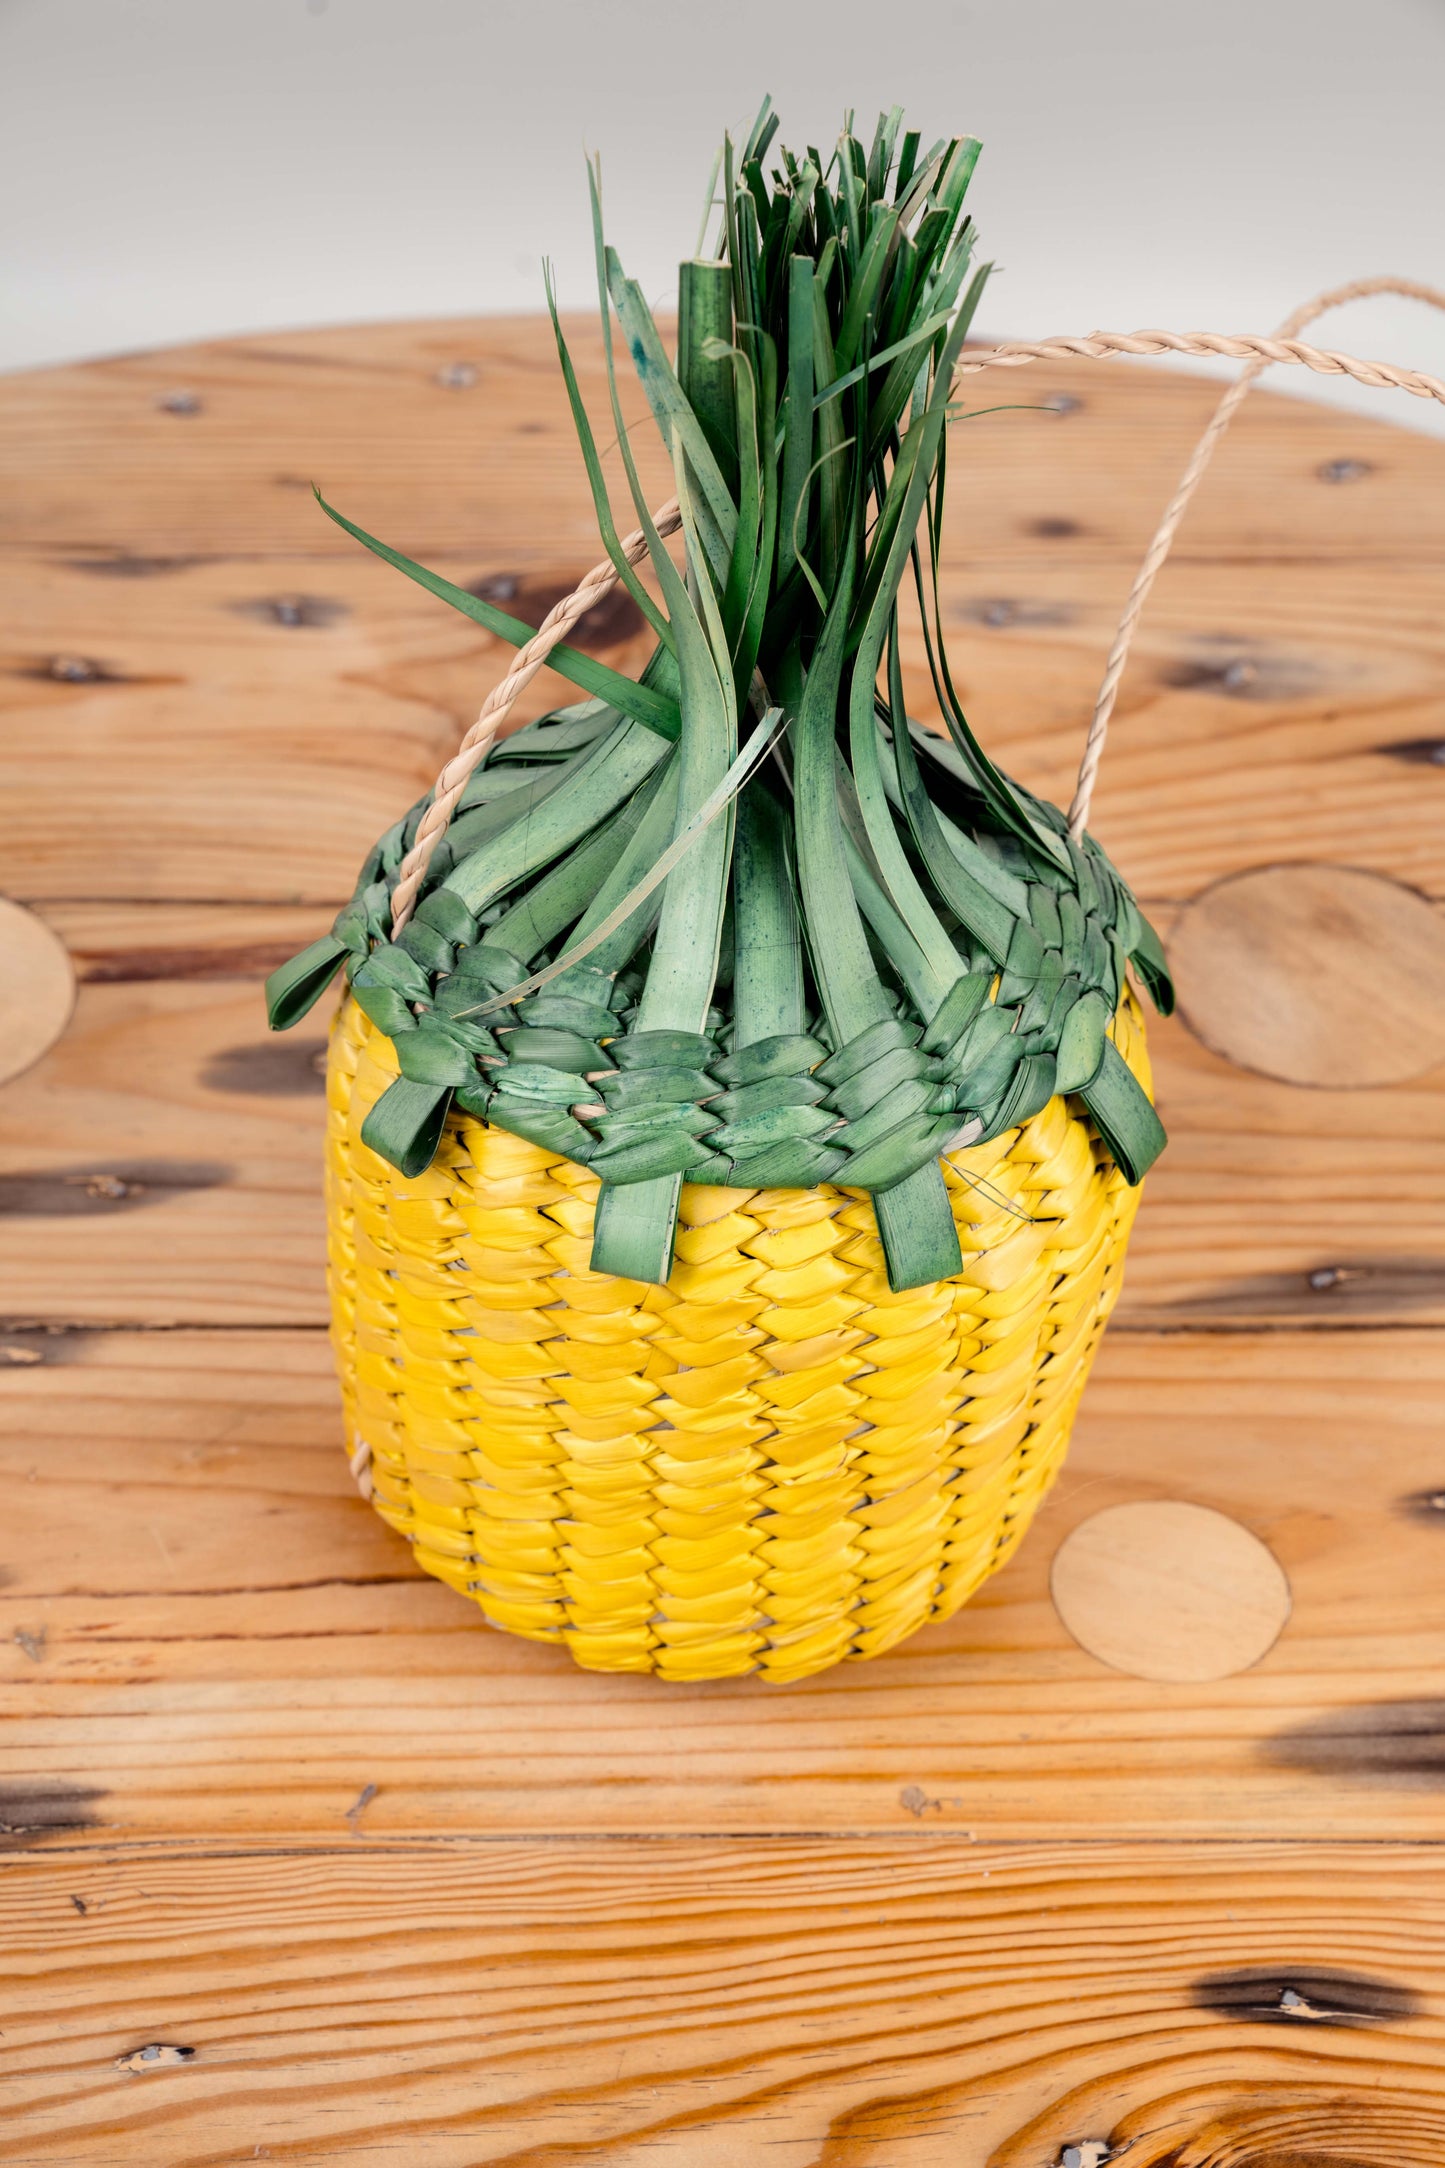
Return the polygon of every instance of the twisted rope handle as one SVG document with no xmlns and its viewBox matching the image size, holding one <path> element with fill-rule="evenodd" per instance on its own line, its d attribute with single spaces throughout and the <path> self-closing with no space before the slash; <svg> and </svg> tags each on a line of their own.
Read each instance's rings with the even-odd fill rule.
<svg viewBox="0 0 1445 2168">
<path fill-rule="evenodd" d="M 1228 388 L 1191 456 L 1137 574 L 1113 640 L 1089 727 L 1069 816 L 1069 831 L 1077 840 L 1085 828 L 1117 693 L 1142 610 L 1198 483 L 1230 421 L 1260 373 L 1275 362 L 1298 364 L 1320 373 L 1342 374 L 1371 387 L 1400 389 L 1445 404 L 1445 383 L 1434 376 L 1303 344 L 1295 334 L 1327 310 L 1358 298 L 1392 292 L 1445 310 L 1445 292 L 1421 283 L 1382 275 L 1323 292 L 1294 312 L 1272 337 L 1147 330 L 1128 334 L 1106 332 L 1013 343 L 961 357 L 954 372 L 960 375 L 1048 360 L 1176 353 L 1244 359 L 1249 365 Z M 486 758 L 516 698 L 575 624 L 616 586 L 620 574 L 609 558 L 589 571 L 575 591 L 555 606 L 485 702 L 457 751 L 442 769 L 392 896 L 392 940 L 397 938 L 412 914 L 425 874 L 469 778 Z M 677 531 L 681 516 L 675 498 L 653 515 L 654 528 L 663 538 Z M 647 538 L 639 528 L 620 544 L 629 565 L 638 563 L 646 553 Z"/>
<path fill-rule="evenodd" d="M 1330 309 L 1358 299 L 1391 292 L 1445 310 L 1445 292 L 1421 283 L 1387 275 L 1350 282 L 1317 295 L 1286 318 L 1272 338 L 1144 332 L 1129 335 L 1098 333 L 1086 339 L 1063 338 L 1001 347 L 985 355 L 963 357 L 955 373 L 1061 357 L 1108 358 L 1115 355 L 1175 352 L 1244 356 L 1249 363 L 1224 394 L 1187 463 L 1136 576 L 1112 642 L 1089 727 L 1069 816 L 1069 832 L 1076 840 L 1084 833 L 1116 698 L 1139 619 L 1188 506 L 1218 444 L 1249 391 L 1266 367 L 1277 361 L 1300 363 L 1324 373 L 1340 373 L 1373 387 L 1403 389 L 1415 395 L 1445 401 L 1445 383 L 1434 377 L 1299 344 L 1297 333 Z"/>
</svg>

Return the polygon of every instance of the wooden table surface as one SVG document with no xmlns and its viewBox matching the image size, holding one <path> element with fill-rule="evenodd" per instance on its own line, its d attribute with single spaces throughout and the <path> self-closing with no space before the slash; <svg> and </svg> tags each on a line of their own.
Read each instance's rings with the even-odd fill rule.
<svg viewBox="0 0 1445 2168">
<path fill-rule="evenodd" d="M 1189 966 L 1182 1019 L 1152 1029 L 1170 1149 L 1148 1186 L 1129 1273 L 1062 1479 L 1017 1559 L 957 1618 L 882 1658 L 783 1688 L 588 1676 L 557 1652 L 490 1633 L 364 1506 L 348 1480 L 323 1325 L 320 1024 L 268 1039 L 259 979 L 330 919 L 371 839 L 426 785 L 504 661 L 499 644 L 355 548 L 313 506 L 310 479 L 374 533 L 535 619 L 600 553 L 545 326 L 492 320 L 236 340 L 7 378 L 1 386 L 5 891 L 60 936 L 79 980 L 74 1016 L 44 1056 L 0 1088 L 3 1412 L 0 2158 L 31 2164 L 393 2161 L 422 2168 L 735 2168 L 1438 2168 L 1445 2155 L 1445 1299 L 1442 976 L 1430 969 L 1445 867 L 1445 445 L 1265 392 L 1244 413 L 1199 498 L 1141 634 L 1097 800 L 1098 831 Z M 962 423 L 953 434 L 945 606 L 974 726 L 1029 784 L 1064 797 L 1107 638 L 1143 541 L 1218 388 L 1190 375 L 1081 363 L 1011 379 L 1009 398 L 1049 404 Z M 1211 1506 L 1263 1540 L 1290 1580 L 1292 1617 L 1259 1663 L 1205 1683 L 1162 1683 L 1104 1664 L 1071 1639 L 1049 1597 L 1059 1544 L 1100 1510 L 1135 1500 Z M 1263 866 L 1299 923 L 1271 967 L 1316 1018 L 1312 1048 L 1263 1055 L 1228 916 Z M 1319 863 L 1375 874 L 1359 921 L 1320 901 Z M 627 668 L 643 653 L 628 609 L 608 607 L 587 638 Z M 579 333 L 583 387 L 597 404 L 598 353 Z"/>
</svg>

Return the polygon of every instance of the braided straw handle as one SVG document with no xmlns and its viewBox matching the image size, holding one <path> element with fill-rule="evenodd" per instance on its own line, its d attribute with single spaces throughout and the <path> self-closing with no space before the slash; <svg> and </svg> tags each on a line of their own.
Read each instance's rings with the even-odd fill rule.
<svg viewBox="0 0 1445 2168">
<path fill-rule="evenodd" d="M 1431 375 L 1303 344 L 1296 334 L 1319 315 L 1352 300 L 1392 292 L 1445 310 L 1445 292 L 1417 282 L 1383 275 L 1325 291 L 1297 310 L 1270 336 L 1151 331 L 1064 336 L 965 354 L 956 365 L 956 376 L 1047 360 L 1175 353 L 1244 359 L 1249 365 L 1228 388 L 1192 454 L 1140 567 L 1114 637 L 1088 731 L 1069 817 L 1069 832 L 1077 839 L 1084 831 L 1117 693 L 1142 610 L 1186 510 L 1220 439 L 1257 377 L 1274 362 L 1291 363 L 1379 388 L 1395 388 L 1445 404 L 1445 382 Z M 555 606 L 485 702 L 457 751 L 442 769 L 393 893 L 391 938 L 395 941 L 412 914 L 426 871 L 471 775 L 487 756 L 514 701 L 578 621 L 615 586 L 620 575 L 610 559 L 591 569 L 574 592 Z M 681 516 L 675 498 L 653 515 L 654 528 L 663 537 L 678 531 Z M 647 551 L 647 538 L 639 528 L 620 545 L 629 564 L 639 563 Z"/>
<path fill-rule="evenodd" d="M 1222 436 L 1259 375 L 1274 361 L 1291 361 L 1377 387 L 1406 389 L 1418 396 L 1442 398 L 1445 388 L 1433 377 L 1299 345 L 1296 334 L 1328 310 L 1354 300 L 1391 292 L 1445 310 L 1445 292 L 1421 283 L 1386 275 L 1351 282 L 1319 294 L 1287 317 L 1270 340 L 1145 332 L 1128 336 L 1099 333 L 1086 340 L 1049 340 L 1030 346 L 1009 345 L 979 359 L 960 362 L 958 374 L 996 363 L 1003 366 L 1065 354 L 1099 359 L 1122 353 L 1191 352 L 1247 353 L 1250 362 L 1224 394 L 1189 459 L 1138 571 L 1112 642 L 1090 723 L 1069 816 L 1069 832 L 1077 842 L 1084 832 L 1116 698 L 1140 616 L 1188 506 Z"/>
</svg>

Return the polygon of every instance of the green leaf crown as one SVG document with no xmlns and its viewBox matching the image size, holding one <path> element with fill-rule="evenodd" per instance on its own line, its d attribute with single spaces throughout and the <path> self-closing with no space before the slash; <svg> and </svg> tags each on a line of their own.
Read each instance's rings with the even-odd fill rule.
<svg viewBox="0 0 1445 2168">
<path fill-rule="evenodd" d="M 924 148 L 894 109 L 866 145 L 846 127 L 830 160 L 780 150 L 764 171 L 777 125 L 767 102 L 740 155 L 725 142 L 717 249 L 681 266 L 676 357 L 603 234 L 595 173 L 592 203 L 612 417 L 662 606 L 623 557 L 594 438 L 548 286 L 557 347 L 606 549 L 658 640 L 637 682 L 567 647 L 551 662 L 590 696 L 504 739 L 471 779 L 400 940 L 390 941 L 391 893 L 428 798 L 377 843 L 333 932 L 273 975 L 267 993 L 276 1029 L 304 1014 L 345 961 L 354 998 L 395 1044 L 401 1074 L 368 1116 L 363 1138 L 408 1176 L 430 1163 L 452 1104 L 598 1173 L 594 1267 L 647 1281 L 667 1278 L 682 1181 L 760 1189 L 843 1185 L 871 1191 L 895 1287 L 948 1277 L 961 1261 L 939 1157 L 1027 1122 L 1057 1092 L 1077 1092 L 1126 1178 L 1138 1181 L 1165 1141 L 1152 1107 L 1106 1035 L 1131 962 L 1161 1008 L 1173 998 L 1159 941 L 1103 851 L 991 762 L 965 719 L 949 667 L 937 591 L 951 373 L 987 280 L 963 203 L 980 145 L 965 137 Z M 684 561 L 677 567 L 652 526 L 617 398 L 613 312 L 676 472 Z M 903 707 L 898 601 L 907 581 L 915 594 L 946 737 L 910 722 Z M 721 797 L 664 879 L 590 952 L 520 1000 L 497 999 L 572 952 L 624 903 L 674 838 Z M 534 629 L 403 557 L 332 512 L 364 545 L 515 645 Z M 730 799 L 729 769 L 763 728 L 773 740 Z"/>
</svg>

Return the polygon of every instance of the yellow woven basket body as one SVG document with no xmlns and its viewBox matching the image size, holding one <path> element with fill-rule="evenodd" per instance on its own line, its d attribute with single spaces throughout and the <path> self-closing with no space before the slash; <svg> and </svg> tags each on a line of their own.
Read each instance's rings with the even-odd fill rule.
<svg viewBox="0 0 1445 2168">
<path fill-rule="evenodd" d="M 329 1070 L 328 1210 L 332 1317 L 354 1473 L 424 1568 L 475 1600 L 492 1626 L 565 1646 L 584 1667 L 689 1680 L 753 1673 L 781 1682 L 887 1649 L 928 1621 L 949 1617 L 1012 1552 L 1059 1467 L 1101 1329 L 1119 1293 L 1127 1236 L 1138 1203 L 1074 1101 L 1055 1098 L 1029 1123 L 943 1163 L 966 1263 L 954 1280 L 898 1295 L 889 1289 L 871 1201 L 863 1192 L 684 1188 L 674 1271 L 662 1288 L 589 1271 L 596 1175 L 508 1133 L 454 1113 L 432 1167 L 408 1180 L 360 1141 L 363 1118 L 398 1071 L 392 1045 L 348 999 L 333 1030 Z M 1147 1091 L 1151 1085 L 1139 1009 L 1128 994 L 1112 1028 L 1118 1048 Z"/>
</svg>

